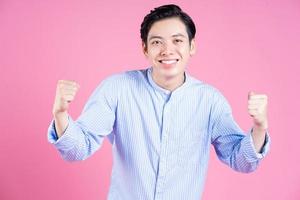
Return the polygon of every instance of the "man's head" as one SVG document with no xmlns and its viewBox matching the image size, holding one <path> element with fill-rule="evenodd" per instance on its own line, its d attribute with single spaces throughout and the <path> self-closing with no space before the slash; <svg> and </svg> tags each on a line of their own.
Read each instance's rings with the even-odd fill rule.
<svg viewBox="0 0 300 200">
<path fill-rule="evenodd" d="M 159 7 L 152 9 L 149 14 L 145 16 L 140 29 L 140 36 L 142 40 L 142 41 L 145 45 L 147 48 L 147 39 L 149 31 L 154 23 L 160 20 L 171 18 L 176 18 L 180 19 L 183 24 L 185 25 L 187 34 L 188 34 L 189 39 L 190 43 L 192 39 L 194 39 L 196 32 L 196 28 L 194 23 L 190 16 L 184 12 L 183 12 L 179 6 L 172 4 L 168 5 L 164 5 Z"/>
<path fill-rule="evenodd" d="M 142 39 L 143 51 L 153 68 L 153 76 L 155 80 L 160 80 L 160 82 L 164 82 L 167 80 L 179 80 L 183 78 L 185 69 L 190 57 L 195 53 L 195 43 L 194 39 L 196 30 L 194 23 L 191 18 L 176 5 L 165 5 L 154 9 L 145 17 L 140 30 Z"/>
</svg>

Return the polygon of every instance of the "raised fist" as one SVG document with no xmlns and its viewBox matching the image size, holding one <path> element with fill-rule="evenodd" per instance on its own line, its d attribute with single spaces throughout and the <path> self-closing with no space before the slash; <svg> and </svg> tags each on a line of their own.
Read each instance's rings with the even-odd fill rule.
<svg viewBox="0 0 300 200">
<path fill-rule="evenodd" d="M 70 102 L 74 100 L 76 94 L 79 88 L 79 84 L 73 81 L 65 80 L 59 80 L 57 84 L 55 100 L 53 107 L 53 115 L 66 112 L 68 110 Z"/>
<path fill-rule="evenodd" d="M 262 129 L 267 129 L 268 127 L 267 112 L 267 108 L 268 100 L 267 95 L 263 94 L 257 94 L 253 92 L 250 92 L 248 95 L 248 111 L 249 115 L 253 118 L 254 125 L 259 128 Z"/>
</svg>

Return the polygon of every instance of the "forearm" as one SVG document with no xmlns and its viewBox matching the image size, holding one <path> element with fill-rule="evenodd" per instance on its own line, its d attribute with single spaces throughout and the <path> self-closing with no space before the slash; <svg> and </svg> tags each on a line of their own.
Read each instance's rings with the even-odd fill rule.
<svg viewBox="0 0 300 200">
<path fill-rule="evenodd" d="M 63 112 L 63 113 L 54 114 L 54 121 L 56 133 L 58 138 L 60 138 L 63 134 L 68 126 L 68 116 L 67 112 Z"/>
<path fill-rule="evenodd" d="M 254 125 L 253 129 L 251 134 L 252 134 L 253 141 L 255 149 L 257 153 L 261 153 L 262 147 L 264 146 L 265 142 L 266 134 L 266 130 L 265 128 L 259 127 Z"/>
<path fill-rule="evenodd" d="M 263 94 L 255 94 L 254 92 L 250 92 L 248 96 L 248 111 L 253 120 L 253 124 L 252 137 L 255 149 L 257 153 L 260 153 L 265 142 L 266 135 L 266 131 L 268 127 L 267 111 L 267 107 L 268 101 L 267 95 Z"/>
</svg>

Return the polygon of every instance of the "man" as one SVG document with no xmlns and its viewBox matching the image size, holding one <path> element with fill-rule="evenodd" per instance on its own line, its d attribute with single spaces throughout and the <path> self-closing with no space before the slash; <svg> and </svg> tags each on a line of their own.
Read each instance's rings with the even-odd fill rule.
<svg viewBox="0 0 300 200">
<path fill-rule="evenodd" d="M 269 148 L 269 137 L 267 133 L 267 95 L 250 93 L 248 103 L 249 114 L 253 119 L 253 126 L 250 134 L 244 134 L 233 119 L 230 106 L 220 92 L 211 86 L 195 79 L 186 73 L 185 69 L 190 58 L 195 52 L 195 26 L 191 18 L 176 5 L 165 5 L 154 9 L 148 14 L 141 25 L 141 36 L 143 44 L 143 51 L 152 66 L 148 69 L 131 71 L 114 75 L 103 81 L 90 97 L 82 113 L 76 122 L 68 115 L 69 104 L 73 100 L 79 87 L 76 82 L 63 80 L 58 82 L 53 112 L 54 119 L 49 128 L 49 141 L 54 144 L 64 158 L 69 161 L 83 160 L 94 153 L 101 145 L 105 136 L 108 136 L 113 148 L 113 165 L 110 190 L 108 196 L 109 200 L 134 200 L 138 199 L 173 200 L 182 199 L 197 200 L 201 197 L 208 164 L 210 144 L 213 145 L 220 160 L 235 170 L 242 172 L 250 172 L 255 170 Z"/>
</svg>

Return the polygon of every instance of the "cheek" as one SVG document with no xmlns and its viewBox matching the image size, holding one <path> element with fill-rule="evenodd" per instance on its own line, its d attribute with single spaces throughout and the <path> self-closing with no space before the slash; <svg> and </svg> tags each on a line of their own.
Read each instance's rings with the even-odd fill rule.
<svg viewBox="0 0 300 200">
<path fill-rule="evenodd" d="M 182 45 L 178 45 L 176 48 L 177 52 L 181 53 L 182 54 L 187 54 L 187 51 L 188 53 L 190 49 L 189 45 L 185 44 L 180 44 Z"/>
<path fill-rule="evenodd" d="M 160 52 L 158 48 L 151 48 L 153 49 L 149 49 L 148 52 L 148 58 L 150 59 L 154 59 L 159 53 Z"/>
<path fill-rule="evenodd" d="M 191 55 L 191 50 L 189 45 L 188 47 L 186 47 L 184 51 L 185 57 L 190 57 Z"/>
</svg>

